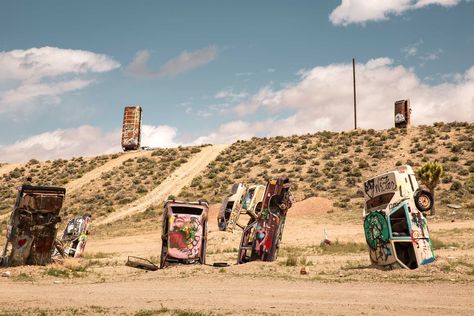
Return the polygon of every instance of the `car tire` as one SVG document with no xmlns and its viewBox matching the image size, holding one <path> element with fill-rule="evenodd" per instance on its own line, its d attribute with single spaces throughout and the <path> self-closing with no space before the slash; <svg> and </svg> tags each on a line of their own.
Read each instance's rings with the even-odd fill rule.
<svg viewBox="0 0 474 316">
<path fill-rule="evenodd" d="M 415 204 L 419 211 L 424 212 L 428 211 L 432 209 L 434 204 L 434 200 L 432 194 L 428 191 L 423 190 L 419 190 L 414 193 Z"/>
</svg>

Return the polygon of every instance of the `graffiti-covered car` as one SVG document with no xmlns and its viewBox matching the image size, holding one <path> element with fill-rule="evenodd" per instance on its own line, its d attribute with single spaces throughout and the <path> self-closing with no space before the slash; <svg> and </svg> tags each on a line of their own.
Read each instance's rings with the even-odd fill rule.
<svg viewBox="0 0 474 316">
<path fill-rule="evenodd" d="M 263 201 L 255 211 L 256 215 L 255 219 L 251 219 L 249 223 L 244 229 L 242 235 L 237 262 L 239 264 L 255 260 L 272 261 L 276 259 L 282 237 L 287 211 L 291 207 L 293 199 L 289 190 L 290 186 L 290 182 L 287 176 L 283 176 L 269 181 L 264 192 Z"/>
<path fill-rule="evenodd" d="M 91 215 L 86 214 L 70 219 L 65 229 L 61 238 L 61 241 L 64 248 L 64 252 L 67 256 L 74 257 L 79 257 L 84 253 L 86 244 L 88 237 L 91 224 Z"/>
<path fill-rule="evenodd" d="M 190 263 L 196 263 L 205 264 L 207 237 L 208 207 L 207 202 L 189 202 L 170 200 L 165 203 L 164 207 L 162 235 L 162 247 L 160 264 L 160 268 L 164 268 L 170 264 L 177 263 L 187 264 Z"/>
<path fill-rule="evenodd" d="M 376 176 L 364 182 L 364 191 L 365 205 L 363 213 L 364 221 L 364 230 L 371 261 L 374 265 L 385 266 L 396 264 L 408 269 L 414 269 L 422 265 L 427 264 L 435 260 L 426 219 L 422 212 L 430 210 L 434 203 L 432 195 L 427 191 L 420 189 L 411 166 L 405 165 Z"/>
<path fill-rule="evenodd" d="M 142 109 L 140 106 L 126 106 L 124 109 L 123 123 L 122 132 L 122 147 L 124 151 L 133 150 L 137 150 L 140 148 L 141 138 L 141 131 Z"/>
<path fill-rule="evenodd" d="M 242 183 L 235 183 L 231 189 L 231 193 L 223 199 L 218 216 L 218 224 L 219 230 L 224 231 L 233 231 L 235 224 L 235 220 L 238 216 L 238 214 L 241 210 L 241 206 L 243 201 L 243 197 L 247 190 L 246 186 Z"/>
<path fill-rule="evenodd" d="M 50 263 L 59 222 L 61 221 L 60 214 L 66 191 L 64 188 L 56 187 L 48 187 L 24 185 L 19 188 L 17 195 L 15 205 L 7 229 L 7 242 L 3 251 L 1 260 L 3 266 L 36 265 L 45 265 Z"/>
</svg>

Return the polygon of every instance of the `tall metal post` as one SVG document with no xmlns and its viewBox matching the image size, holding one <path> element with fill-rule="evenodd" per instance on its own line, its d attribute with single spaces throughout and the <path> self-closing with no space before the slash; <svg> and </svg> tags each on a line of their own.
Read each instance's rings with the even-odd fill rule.
<svg viewBox="0 0 474 316">
<path fill-rule="evenodd" d="M 353 83 L 354 101 L 354 129 L 357 129 L 357 120 L 356 103 L 356 87 L 355 70 L 355 60 L 353 57 L 352 61 L 353 69 Z"/>
</svg>

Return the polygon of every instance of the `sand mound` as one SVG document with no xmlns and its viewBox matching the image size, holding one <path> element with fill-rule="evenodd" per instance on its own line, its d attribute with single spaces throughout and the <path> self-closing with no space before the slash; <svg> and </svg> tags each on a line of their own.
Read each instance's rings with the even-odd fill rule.
<svg viewBox="0 0 474 316">
<path fill-rule="evenodd" d="M 288 212 L 288 217 L 301 216 L 318 215 L 322 215 L 327 213 L 327 211 L 331 210 L 333 202 L 327 198 L 321 197 L 312 197 L 301 201 L 295 202 Z"/>
</svg>

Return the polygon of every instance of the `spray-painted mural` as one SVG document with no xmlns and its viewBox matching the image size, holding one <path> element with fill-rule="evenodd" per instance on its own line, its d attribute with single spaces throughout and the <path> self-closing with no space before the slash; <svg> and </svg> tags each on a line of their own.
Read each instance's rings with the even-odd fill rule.
<svg viewBox="0 0 474 316">
<path fill-rule="evenodd" d="M 71 219 L 64 230 L 63 234 L 61 238 L 61 245 L 63 248 L 63 252 L 66 256 L 75 257 L 79 257 L 84 253 L 86 244 L 87 243 L 90 227 L 92 223 L 92 219 L 90 214 L 84 214 Z"/>
<path fill-rule="evenodd" d="M 283 232 L 287 210 L 292 206 L 292 197 L 289 191 L 290 184 L 288 177 L 279 177 L 281 178 L 269 181 L 265 190 L 264 197 L 260 209 L 255 210 L 256 217 L 252 217 L 248 225 L 244 228 L 237 262 L 242 263 L 255 260 L 272 261 L 276 259 Z"/>
<path fill-rule="evenodd" d="M 169 235 L 168 254 L 173 257 L 183 259 L 194 258 L 200 254 L 201 250 L 201 243 L 203 228 L 199 217 L 191 215 L 185 215 L 181 214 L 171 216 L 169 222 Z"/>
<path fill-rule="evenodd" d="M 161 261 L 160 267 L 163 268 L 173 263 L 180 263 L 185 264 L 198 262 L 203 264 L 205 263 L 207 236 L 208 204 L 204 202 L 167 201 L 164 206 Z"/>
<path fill-rule="evenodd" d="M 427 191 L 420 190 L 411 166 L 402 166 L 398 168 L 368 180 L 364 184 L 365 205 L 364 210 L 364 230 L 371 262 L 376 265 L 384 266 L 396 263 L 405 268 L 414 269 L 421 265 L 435 261 L 426 220 L 422 212 L 430 209 L 418 206 L 417 198 L 423 195 L 432 202 L 432 198 Z"/>
</svg>

